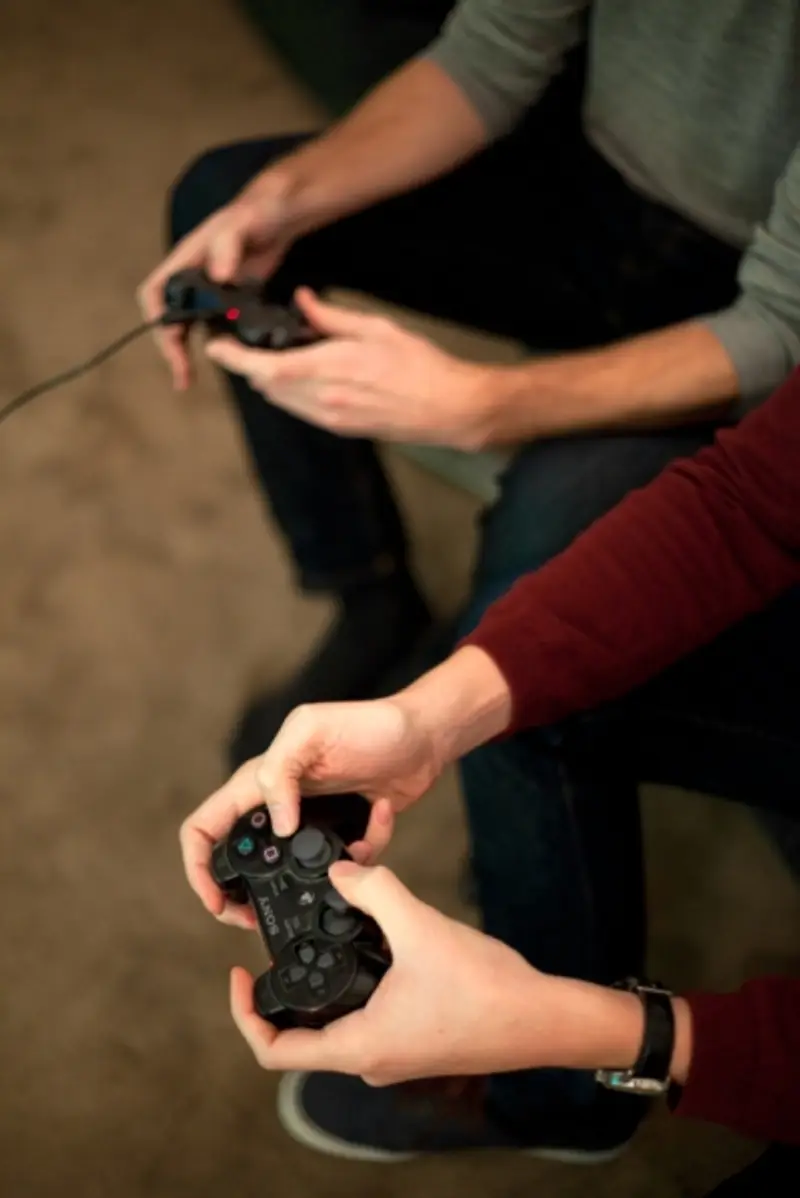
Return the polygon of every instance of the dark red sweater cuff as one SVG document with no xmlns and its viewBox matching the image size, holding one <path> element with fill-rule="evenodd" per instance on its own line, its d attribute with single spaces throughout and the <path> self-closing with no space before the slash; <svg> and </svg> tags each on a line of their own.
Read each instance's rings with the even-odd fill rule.
<svg viewBox="0 0 800 1198">
<path fill-rule="evenodd" d="M 688 1079 L 674 1107 L 674 1114 L 724 1125 L 754 1139 L 800 1144 L 800 1061 L 798 1057 L 800 1012 L 797 1007 L 798 983 L 795 979 L 760 979 L 746 984 L 740 991 L 728 994 L 693 994 L 686 996 L 692 1013 L 692 1060 Z"/>
<path fill-rule="evenodd" d="M 741 1116 L 743 1103 L 753 1083 L 756 1063 L 753 1039 L 742 1032 L 741 1003 L 731 1004 L 731 995 L 702 993 L 686 995 L 692 1016 L 692 1036 L 693 1048 L 690 1074 L 673 1112 L 677 1115 L 727 1125 Z"/>
</svg>

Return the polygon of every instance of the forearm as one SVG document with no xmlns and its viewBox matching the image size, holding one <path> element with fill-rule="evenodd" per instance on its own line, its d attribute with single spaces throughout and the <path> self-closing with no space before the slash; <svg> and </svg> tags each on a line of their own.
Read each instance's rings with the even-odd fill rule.
<svg viewBox="0 0 800 1198">
<path fill-rule="evenodd" d="M 800 476 L 797 469 L 800 439 L 800 372 L 735 428 L 719 433 L 716 444 L 691 459 L 675 463 L 646 488 L 635 492 L 585 532 L 570 548 L 536 572 L 524 577 L 488 611 L 469 641 L 490 653 L 505 676 L 513 696 L 513 727 L 545 725 L 621 696 L 800 582 Z"/>
<path fill-rule="evenodd" d="M 487 131 L 475 108 L 442 68 L 427 59 L 416 59 L 405 65 L 376 88 L 347 117 L 261 175 L 278 176 L 294 216 L 294 233 L 301 235 L 386 198 L 411 189 L 445 173 L 476 153 L 487 141 Z"/>
<path fill-rule="evenodd" d="M 457 760 L 471 750 L 502 733 L 509 723 L 511 716 L 511 694 L 506 680 L 490 655 L 479 648 L 467 646 L 458 650 L 440 665 L 422 676 L 409 687 L 395 696 L 395 700 L 429 736 L 439 763 L 442 767 Z"/>
<path fill-rule="evenodd" d="M 758 610 L 800 580 L 800 370 L 775 395 L 733 429 L 722 431 L 715 445 L 690 460 L 675 463 L 648 487 L 633 493 L 548 565 L 522 578 L 488 610 L 465 647 L 398 697 L 428 729 L 445 762 L 510 729 L 548 724 L 623 695 L 748 614 Z"/>
<path fill-rule="evenodd" d="M 706 415 L 723 412 L 738 394 L 738 379 L 733 363 L 719 339 L 702 324 L 688 322 L 600 349 L 531 361 L 524 364 L 497 368 L 488 382 L 494 394 L 487 396 L 486 443 L 504 444 L 592 429 L 662 426 L 691 421 Z"/>
</svg>

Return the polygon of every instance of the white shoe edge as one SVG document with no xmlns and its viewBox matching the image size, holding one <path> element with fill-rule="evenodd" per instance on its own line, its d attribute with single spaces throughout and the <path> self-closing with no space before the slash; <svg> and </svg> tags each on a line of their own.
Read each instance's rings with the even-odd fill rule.
<svg viewBox="0 0 800 1198">
<path fill-rule="evenodd" d="M 311 1121 L 303 1108 L 301 1099 L 303 1085 L 308 1074 L 304 1072 L 290 1072 L 283 1075 L 278 1087 L 277 1110 L 279 1120 L 284 1129 L 295 1141 L 312 1150 L 335 1158 L 372 1163 L 398 1163 L 415 1158 L 419 1154 L 393 1152 L 364 1145 L 355 1144 L 345 1141 L 326 1132 Z"/>
<path fill-rule="evenodd" d="M 340 1159 L 373 1163 L 399 1163 L 416 1158 L 423 1154 L 394 1152 L 342 1140 L 324 1131 L 309 1119 L 302 1105 L 302 1090 L 307 1072 L 288 1072 L 280 1079 L 277 1095 L 277 1112 L 280 1123 L 289 1136 L 301 1145 L 319 1153 Z M 613 1162 L 629 1147 L 626 1142 L 610 1149 L 591 1152 L 567 1148 L 543 1148 L 517 1150 L 528 1156 L 550 1162 L 577 1165 L 598 1165 Z"/>
</svg>

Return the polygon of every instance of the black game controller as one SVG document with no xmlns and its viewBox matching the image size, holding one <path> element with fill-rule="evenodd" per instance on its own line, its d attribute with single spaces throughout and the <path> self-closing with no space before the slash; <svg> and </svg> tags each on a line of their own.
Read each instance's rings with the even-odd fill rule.
<svg viewBox="0 0 800 1198">
<path fill-rule="evenodd" d="M 350 859 L 343 840 L 324 820 L 311 814 L 292 837 L 282 838 L 274 835 L 266 806 L 259 806 L 238 820 L 227 837 L 213 847 L 211 870 L 215 882 L 233 901 L 252 904 L 271 962 L 271 968 L 256 980 L 254 997 L 257 1013 L 281 1029 L 300 1026 L 318 1028 L 365 1005 L 392 961 L 381 931 L 373 919 L 349 905 L 328 880 L 328 870 L 333 861 Z"/>
<path fill-rule="evenodd" d="M 164 291 L 165 312 L 163 323 L 204 324 L 212 334 L 229 334 L 247 346 L 253 348 L 280 350 L 309 345 L 320 338 L 297 309 L 268 302 L 264 295 L 264 283 L 256 282 L 235 285 L 214 283 L 202 270 L 190 269 L 173 274 L 167 281 Z"/>
</svg>

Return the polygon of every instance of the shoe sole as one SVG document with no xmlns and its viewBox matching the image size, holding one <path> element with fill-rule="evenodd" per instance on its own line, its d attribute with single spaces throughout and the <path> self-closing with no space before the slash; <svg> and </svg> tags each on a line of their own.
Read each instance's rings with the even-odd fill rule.
<svg viewBox="0 0 800 1198">
<path fill-rule="evenodd" d="M 348 1142 L 329 1134 L 309 1120 L 302 1105 L 302 1092 L 305 1076 L 301 1071 L 284 1074 L 279 1084 L 277 1098 L 277 1112 L 280 1123 L 290 1137 L 305 1147 L 322 1154 L 340 1159 L 370 1163 L 402 1163 L 428 1154 L 422 1153 L 401 1153 Z M 629 1147 L 627 1141 L 610 1149 L 593 1151 L 555 1147 L 551 1148 L 517 1149 L 524 1155 L 550 1162 L 583 1165 L 597 1165 L 613 1162 Z"/>
</svg>

